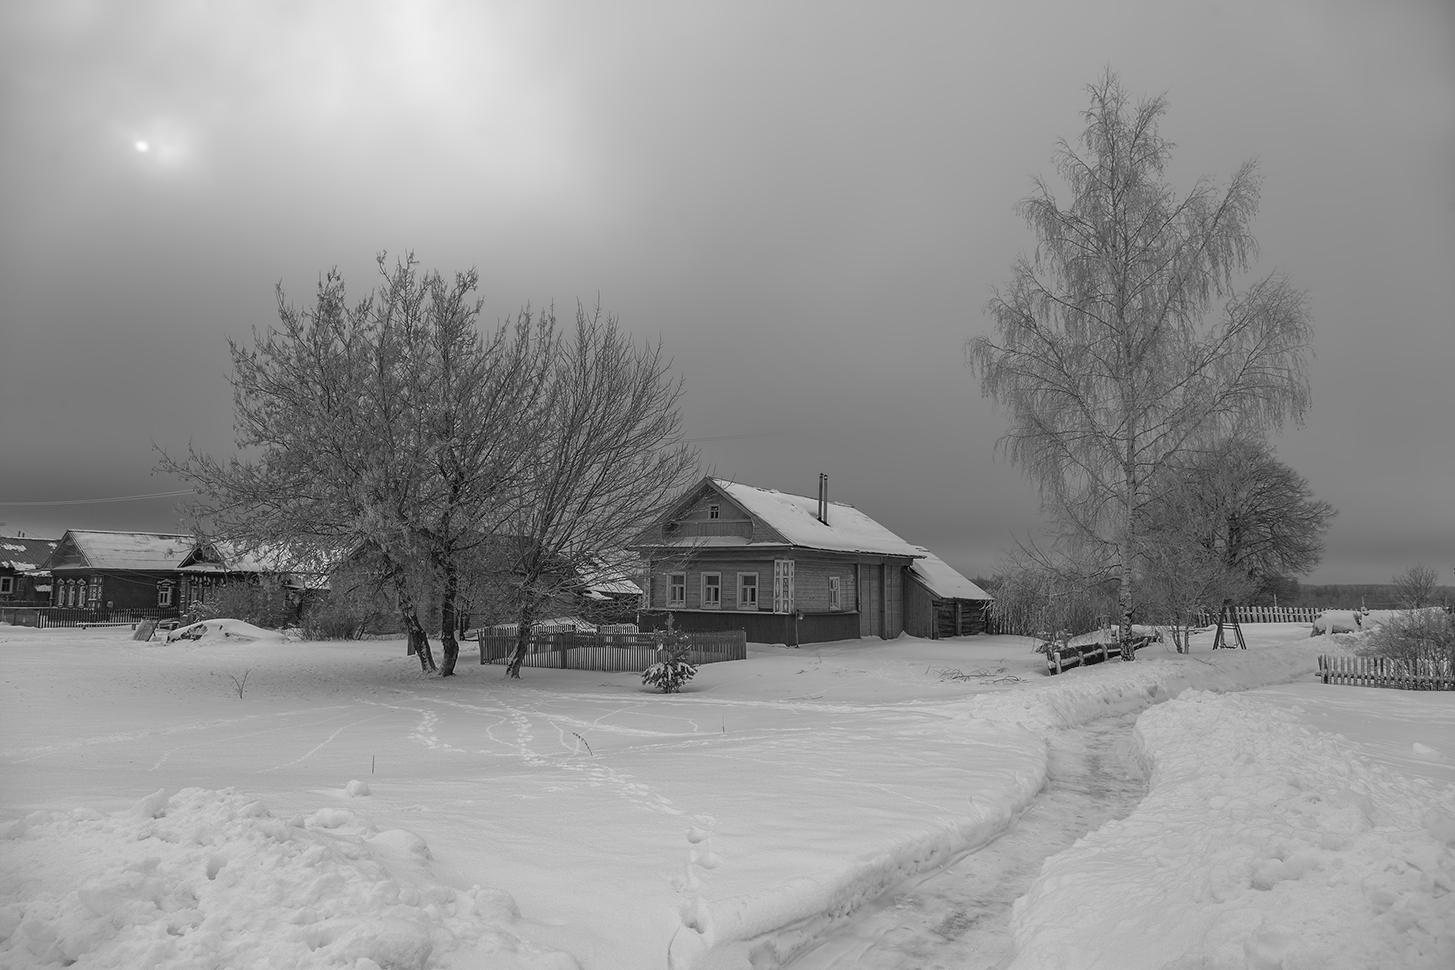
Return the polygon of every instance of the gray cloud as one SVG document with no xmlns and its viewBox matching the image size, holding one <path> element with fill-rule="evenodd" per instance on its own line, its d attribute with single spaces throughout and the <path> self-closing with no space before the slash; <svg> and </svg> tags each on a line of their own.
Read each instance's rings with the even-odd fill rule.
<svg viewBox="0 0 1455 970">
<path fill-rule="evenodd" d="M 0 501 L 148 493 L 174 485 L 151 477 L 150 441 L 225 449 L 231 440 L 224 336 L 269 323 L 275 281 L 303 301 L 322 270 L 337 264 L 360 290 L 370 284 L 374 252 L 412 247 L 431 266 L 481 268 L 489 313 L 501 319 L 523 304 L 597 299 L 644 338 L 662 337 L 688 382 L 687 427 L 695 437 L 788 430 L 788 435 L 703 442 L 704 457 L 718 472 L 769 487 L 807 491 L 826 470 L 835 493 L 971 572 L 989 570 L 1009 531 L 1034 527 L 1036 496 L 993 452 L 1004 424 L 960 363 L 963 338 L 988 326 L 980 309 L 1016 254 L 1033 243 L 1011 209 L 1048 162 L 1054 139 L 1078 133 L 1083 85 L 1110 63 L 1134 91 L 1169 94 L 1164 132 L 1179 143 L 1173 178 L 1226 177 L 1243 158 L 1259 156 L 1264 174 L 1261 269 L 1283 268 L 1311 292 L 1318 333 L 1314 412 L 1280 439 L 1281 454 L 1340 510 L 1321 577 L 1377 581 L 1417 536 L 1434 534 L 1455 469 L 1451 437 L 1455 230 L 1446 205 L 1455 164 L 1455 12 L 1436 0 L 1370 7 L 1233 2 L 1194 8 L 1139 2 L 847 9 L 838 4 L 626 5 L 23 3 L 0 12 L 0 208 L 0 414 L 24 417 L 6 422 Z M 31 531 L 171 526 L 170 502 L 91 507 L 0 507 L 0 520 Z"/>
</svg>

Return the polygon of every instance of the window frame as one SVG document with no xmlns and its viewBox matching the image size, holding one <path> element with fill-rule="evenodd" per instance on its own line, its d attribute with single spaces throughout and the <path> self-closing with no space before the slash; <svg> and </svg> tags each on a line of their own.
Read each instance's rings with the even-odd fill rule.
<svg viewBox="0 0 1455 970">
<path fill-rule="evenodd" d="M 167 608 L 173 606 L 174 585 L 172 582 L 163 580 L 157 584 L 157 604 L 159 608 Z"/>
<path fill-rule="evenodd" d="M 737 583 L 737 596 L 736 609 L 743 611 L 759 611 L 759 574 L 756 570 L 751 572 L 740 572 L 736 573 Z M 752 589 L 751 604 L 745 604 L 744 589 Z M 751 576 L 751 584 L 745 585 L 744 580 Z"/>
<path fill-rule="evenodd" d="M 842 609 L 841 590 L 841 581 L 839 576 L 833 575 L 828 576 L 828 587 L 829 609 L 832 611 L 838 611 Z"/>
<path fill-rule="evenodd" d="M 712 520 L 716 520 L 720 519 L 720 514 L 721 506 L 717 504 L 708 505 L 708 518 Z"/>
<path fill-rule="evenodd" d="M 720 572 L 702 572 L 700 581 L 701 608 L 705 610 L 720 610 L 722 602 L 722 577 Z M 711 588 L 716 590 L 716 599 L 710 599 L 707 592 Z M 709 578 L 716 581 L 714 585 L 709 585 Z"/>
<path fill-rule="evenodd" d="M 666 603 L 667 608 L 686 608 L 687 572 L 667 572 Z M 680 589 L 680 599 L 673 599 L 674 591 Z M 680 585 L 677 581 L 680 576 Z"/>
<path fill-rule="evenodd" d="M 5 576 L 0 576 L 0 594 L 8 595 L 14 593 L 15 589 L 15 585 L 14 581 L 15 577 L 7 575 Z"/>
</svg>

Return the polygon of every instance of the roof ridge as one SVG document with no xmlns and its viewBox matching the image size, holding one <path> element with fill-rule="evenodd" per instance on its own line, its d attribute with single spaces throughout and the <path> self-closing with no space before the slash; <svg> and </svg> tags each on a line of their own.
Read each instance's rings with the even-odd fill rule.
<svg viewBox="0 0 1455 970">
<path fill-rule="evenodd" d="M 170 538 L 192 538 L 191 533 L 171 533 L 146 530 L 112 530 L 90 529 L 69 529 L 66 531 L 75 534 L 102 534 L 125 535 L 140 535 L 163 536 Z"/>
</svg>

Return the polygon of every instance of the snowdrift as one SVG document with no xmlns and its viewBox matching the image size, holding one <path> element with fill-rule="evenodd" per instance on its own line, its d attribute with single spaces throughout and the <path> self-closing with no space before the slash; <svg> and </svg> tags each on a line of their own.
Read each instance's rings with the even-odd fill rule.
<svg viewBox="0 0 1455 970">
<path fill-rule="evenodd" d="M 211 791 L 193 788 L 168 796 L 163 790 L 141 799 L 131 811 L 105 815 L 79 808 L 69 813 L 34 813 L 0 831 L 7 841 L 8 872 L 0 879 L 0 965 L 17 968 L 81 964 L 88 968 L 154 968 L 160 970 L 254 966 L 410 970 L 455 965 L 455 959 L 489 954 L 487 965 L 512 970 L 562 970 L 579 966 L 569 955 L 545 951 L 519 938 L 510 928 L 520 919 L 514 900 L 505 892 L 477 887 L 461 892 L 432 880 L 428 846 L 406 830 L 378 830 L 349 811 L 327 806 L 307 817 L 275 818 L 262 803 L 235 790 Z"/>
<path fill-rule="evenodd" d="M 1072 849 L 1048 860 L 1033 888 L 1014 906 L 1015 970 L 1106 966 L 1109 953 L 1119 968 L 1201 967 L 1446 968 L 1455 965 L 1455 796 L 1449 788 L 1442 795 L 1356 757 L 1342 737 L 1309 730 L 1294 715 L 1249 698 L 1190 691 L 1138 718 L 1136 731 L 1152 769 L 1150 794 L 1132 815 L 1088 835 Z"/>
<path fill-rule="evenodd" d="M 281 642 L 285 639 L 283 634 L 277 631 L 265 629 L 237 619 L 225 618 L 217 618 L 202 621 L 173 629 L 166 634 L 166 642 L 173 642 L 184 639 L 200 642 L 215 642 L 221 640 Z"/>
</svg>

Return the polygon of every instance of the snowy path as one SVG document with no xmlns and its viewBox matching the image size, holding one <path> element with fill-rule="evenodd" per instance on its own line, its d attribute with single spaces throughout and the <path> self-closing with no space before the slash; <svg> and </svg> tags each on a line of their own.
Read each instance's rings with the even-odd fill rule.
<svg viewBox="0 0 1455 970">
<path fill-rule="evenodd" d="M 821 945 L 787 966 L 796 970 L 935 970 L 946 968 L 977 970 L 998 966 L 1012 954 L 1009 916 L 1014 900 L 1027 891 L 1045 859 L 1065 849 L 1106 822 L 1129 814 L 1147 790 L 1133 737 L 1135 712 L 1060 732 L 1051 739 L 1048 785 L 1018 820 L 998 839 L 946 867 L 905 884 L 902 888 L 865 907 L 849 924 L 826 936 Z"/>
</svg>

